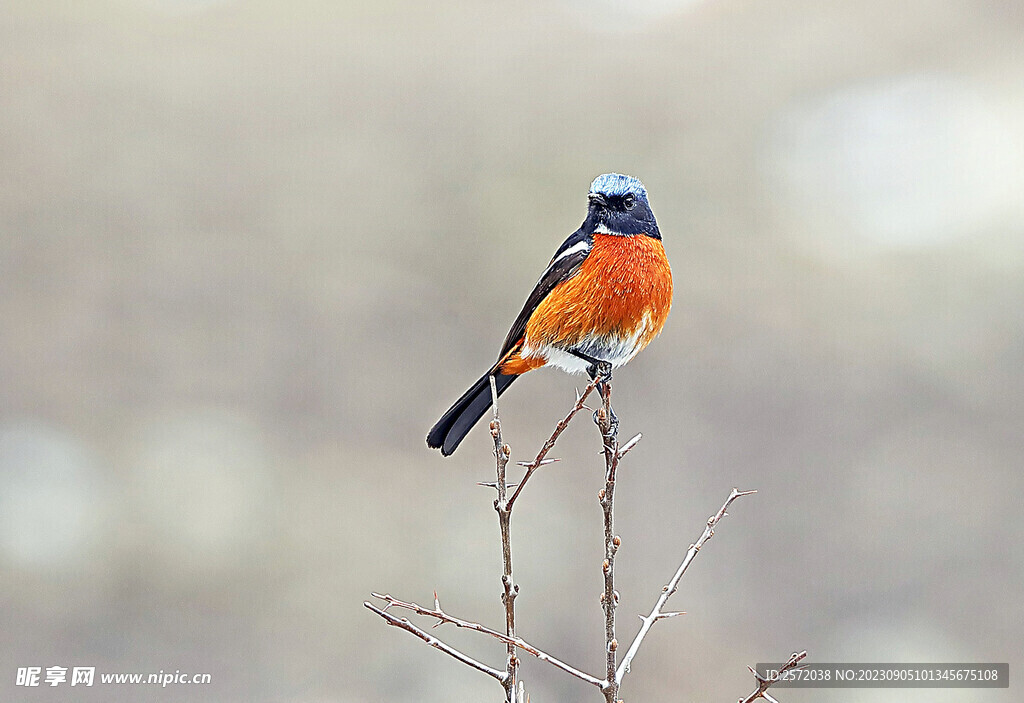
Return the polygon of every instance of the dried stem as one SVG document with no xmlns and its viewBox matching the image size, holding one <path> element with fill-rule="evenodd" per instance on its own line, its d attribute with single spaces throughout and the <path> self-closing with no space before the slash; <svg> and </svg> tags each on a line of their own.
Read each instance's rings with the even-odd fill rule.
<svg viewBox="0 0 1024 703">
<path fill-rule="evenodd" d="M 511 496 L 507 498 L 506 471 L 511 449 L 503 442 L 498 407 L 498 396 L 495 377 L 491 375 L 490 380 L 493 416 L 490 428 L 494 442 L 496 462 L 496 483 L 497 497 L 494 504 L 499 520 L 503 553 L 502 599 L 506 613 L 506 642 L 508 646 L 507 678 L 504 682 L 508 703 L 514 703 L 516 694 L 516 682 L 519 662 L 516 654 L 515 607 L 514 603 L 519 590 L 514 581 L 511 551 L 511 517 L 514 503 L 537 468 L 553 461 L 545 458 L 548 452 L 552 449 L 561 433 L 567 428 L 573 417 L 585 407 L 586 398 L 597 385 L 596 381 L 591 382 L 582 394 L 578 394 L 576 402 L 567 415 L 560 421 L 533 461 L 526 465 L 526 472 Z M 587 680 L 589 676 L 564 664 L 577 675 Z"/>
<path fill-rule="evenodd" d="M 769 677 L 761 676 L 757 671 L 750 667 L 748 668 L 754 676 L 758 683 L 758 687 L 746 697 L 740 700 L 739 703 L 751 703 L 761 697 L 770 703 L 778 703 L 776 699 L 767 693 L 767 689 L 780 680 L 782 675 L 791 670 L 803 668 L 800 663 L 807 655 L 807 651 L 802 651 L 797 653 L 792 654 L 787 662 L 775 673 Z"/>
<path fill-rule="evenodd" d="M 448 624 L 486 634 L 507 644 L 511 644 L 543 661 L 547 662 L 573 676 L 593 685 L 600 687 L 604 686 L 604 681 L 567 664 L 532 645 L 518 637 L 510 637 L 497 631 L 477 623 L 461 619 L 450 615 L 441 609 L 436 593 L 433 609 L 424 607 L 414 603 L 401 601 L 389 595 L 373 593 L 373 596 L 386 602 L 385 610 L 391 607 L 406 609 L 438 620 L 434 627 L 441 624 Z"/>
<path fill-rule="evenodd" d="M 511 640 L 515 640 L 515 599 L 519 590 L 514 581 L 511 548 L 510 526 L 511 522 L 511 506 L 507 500 L 506 470 L 511 450 L 503 441 L 498 408 L 498 397 L 495 376 L 491 374 L 490 381 L 492 400 L 493 419 L 490 426 L 492 436 L 494 440 L 494 451 L 496 459 L 496 483 L 497 497 L 493 504 L 498 516 L 501 536 L 503 564 L 502 587 L 503 585 L 502 600 L 506 614 L 506 636 Z M 503 682 L 508 703 L 515 703 L 517 696 L 516 686 L 519 663 L 514 642 L 509 641 L 507 645 L 506 677 Z"/>
<path fill-rule="evenodd" d="M 605 617 L 606 678 L 603 690 L 608 703 L 615 703 L 619 684 L 616 675 L 616 652 L 618 644 L 615 635 L 615 618 L 618 596 L 614 586 L 614 564 L 616 552 L 622 540 L 614 534 L 614 496 L 616 471 L 621 455 L 617 438 L 618 424 L 611 407 L 611 384 L 607 379 L 600 383 L 600 390 L 603 401 L 602 407 L 595 413 L 595 421 L 601 431 L 606 468 L 605 477 L 605 486 L 599 493 L 599 500 L 602 508 L 604 521 L 605 555 L 602 567 L 604 578 L 604 591 L 601 598 Z"/>
<path fill-rule="evenodd" d="M 441 641 L 419 628 L 413 625 L 405 618 L 400 618 L 389 613 L 384 609 L 379 608 L 368 602 L 364 602 L 364 606 L 383 618 L 387 623 L 405 630 L 415 635 L 431 646 L 449 655 L 463 663 L 492 677 L 507 686 L 508 673 L 490 667 L 474 659 Z"/>
<path fill-rule="evenodd" d="M 548 453 L 554 446 L 561 433 L 566 429 L 576 414 L 586 407 L 585 402 L 587 398 L 597 385 L 596 379 L 588 385 L 582 394 L 578 393 L 576 403 L 564 418 L 558 422 L 554 430 L 542 447 L 533 461 L 525 465 L 526 473 L 508 501 L 508 506 L 510 510 L 531 476 L 541 466 L 552 461 L 544 459 Z"/>
<path fill-rule="evenodd" d="M 386 602 L 383 609 L 365 601 L 365 606 L 390 624 L 410 632 L 431 646 L 499 681 L 504 686 L 506 703 L 524 703 L 528 700 L 523 682 L 518 679 L 518 650 L 524 651 L 583 681 L 600 688 L 607 703 L 616 703 L 619 687 L 645 637 L 655 622 L 682 614 L 662 610 L 668 600 L 676 591 L 682 577 L 703 545 L 714 535 L 714 530 L 736 498 L 757 492 L 733 490 L 719 511 L 710 517 L 702 534 L 690 547 L 675 574 L 665 587 L 649 615 L 641 617 L 642 625 L 621 662 L 617 665 L 615 629 L 615 618 L 618 599 L 614 581 L 615 556 L 622 540 L 614 532 L 614 496 L 618 463 L 641 439 L 640 433 L 620 446 L 618 440 L 618 422 L 612 410 L 610 379 L 606 372 L 590 383 L 564 418 L 560 421 L 533 461 L 522 464 L 527 471 L 518 485 L 507 483 L 506 478 L 511 451 L 502 438 L 495 377 L 490 378 L 493 418 L 490 424 L 496 462 L 496 497 L 494 507 L 498 516 L 502 547 L 502 600 L 505 610 L 505 633 L 449 615 L 442 610 L 436 594 L 433 609 L 375 593 L 374 597 Z M 511 542 L 511 515 L 514 504 L 529 479 L 538 468 L 558 460 L 545 458 L 570 422 L 584 408 L 586 399 L 596 387 L 603 403 L 594 414 L 594 420 L 601 432 L 605 465 L 605 486 L 599 493 L 604 525 L 605 554 L 603 563 L 604 589 L 601 597 L 605 620 L 606 675 L 600 679 L 561 661 L 518 637 L 515 624 L 515 602 L 519 589 L 513 577 Z M 437 620 L 434 626 L 450 624 L 485 634 L 504 643 L 507 648 L 506 671 L 491 668 L 432 636 L 406 619 L 386 611 L 393 607 L 408 610 Z M 751 670 L 758 682 L 758 688 L 739 703 L 749 703 L 760 698 L 778 703 L 766 692 L 780 677 L 766 678 Z M 798 668 L 807 652 L 793 654 L 779 674 Z"/>
<path fill-rule="evenodd" d="M 648 616 L 641 616 L 642 625 L 615 674 L 616 683 L 620 683 L 624 675 L 629 672 L 631 663 L 639 648 L 651 627 L 656 621 L 683 614 L 679 612 L 663 612 L 662 609 L 668 600 L 676 591 L 683 575 L 701 548 L 714 534 L 714 529 L 722 518 L 727 515 L 727 510 L 734 500 L 740 497 L 756 493 L 756 490 L 740 491 L 734 488 L 718 512 L 710 517 L 700 538 L 690 546 L 685 557 L 672 578 L 664 588 L 654 607 Z"/>
<path fill-rule="evenodd" d="M 497 678 L 504 686 L 507 703 L 515 703 L 526 700 L 524 687 L 518 679 L 519 660 L 516 649 L 524 651 L 586 682 L 604 689 L 608 686 L 608 680 L 595 677 L 565 663 L 517 637 L 515 627 L 515 601 L 519 588 L 514 580 L 511 547 L 511 517 L 513 505 L 528 480 L 539 467 L 558 460 L 545 458 L 573 418 L 586 407 L 585 400 L 598 384 L 595 380 L 589 384 L 582 394 L 577 393 L 576 402 L 565 417 L 560 421 L 533 461 L 523 464 L 527 471 L 510 498 L 508 494 L 507 467 L 511 452 L 509 446 L 503 442 L 498 407 L 496 382 L 493 375 L 490 379 L 493 414 L 490 429 L 493 438 L 496 463 L 496 480 L 493 485 L 498 493 L 493 505 L 498 515 L 501 536 L 503 569 L 502 578 L 502 597 L 506 618 L 505 634 L 472 622 L 452 617 L 442 611 L 435 595 L 435 606 L 433 610 L 411 603 L 400 601 L 388 595 L 372 594 L 387 603 L 383 610 L 367 602 L 365 606 L 385 619 L 388 623 L 409 631 L 433 646 L 468 664 Z M 392 606 L 411 610 L 423 615 L 438 618 L 438 624 L 449 623 L 487 634 L 507 644 L 506 672 L 499 672 L 476 661 L 429 635 L 402 618 L 398 618 L 385 611 Z"/>
</svg>

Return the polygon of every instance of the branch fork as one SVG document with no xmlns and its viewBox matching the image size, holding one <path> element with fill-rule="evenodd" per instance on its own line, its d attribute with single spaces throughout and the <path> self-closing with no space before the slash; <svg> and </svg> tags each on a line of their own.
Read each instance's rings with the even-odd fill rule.
<svg viewBox="0 0 1024 703">
<path fill-rule="evenodd" d="M 528 703 L 524 684 L 518 677 L 520 650 L 600 689 L 607 703 L 621 703 L 617 698 L 619 688 L 647 634 L 656 622 L 680 616 L 685 612 L 664 610 L 667 601 L 677 591 L 680 580 L 700 550 L 714 535 L 714 531 L 735 499 L 757 492 L 733 489 L 720 509 L 708 519 L 701 535 L 689 548 L 672 578 L 662 589 L 659 598 L 648 615 L 640 615 L 641 626 L 621 660 L 617 661 L 619 646 L 615 630 L 619 595 L 615 588 L 615 559 L 622 540 L 614 531 L 614 498 L 618 466 L 622 458 L 637 445 L 642 437 L 640 432 L 621 445 L 618 441 L 618 421 L 612 409 L 610 374 L 595 377 L 581 394 L 578 390 L 575 403 L 558 423 L 533 460 L 517 462 L 526 471 L 518 484 L 505 480 L 512 451 L 502 438 L 495 377 L 490 378 L 493 413 L 490 430 L 494 443 L 496 481 L 479 484 L 495 488 L 496 495 L 493 505 L 498 518 L 502 549 L 501 599 L 505 612 L 504 632 L 448 614 L 442 609 L 436 590 L 432 608 L 400 600 L 388 594 L 372 593 L 373 597 L 385 604 L 381 607 L 367 601 L 364 606 L 382 618 L 388 624 L 410 632 L 430 646 L 497 680 L 504 687 L 506 703 Z M 592 415 L 601 435 L 605 469 L 605 485 L 597 494 L 604 524 L 604 558 L 601 565 L 604 587 L 600 598 L 605 620 L 605 675 L 599 678 L 570 665 L 527 642 L 516 632 L 515 601 L 520 588 L 514 579 L 511 543 L 511 519 L 514 505 L 531 477 L 540 468 L 559 461 L 546 456 L 575 416 L 587 407 L 586 399 L 597 388 L 602 402 Z M 405 618 L 389 612 L 391 608 L 408 611 L 435 620 L 431 629 L 447 624 L 488 635 L 506 645 L 505 670 L 492 667 L 443 642 Z M 759 699 L 778 703 L 767 691 L 780 677 L 766 678 L 752 670 L 758 687 L 738 703 L 749 703 Z M 779 674 L 799 668 L 806 651 L 792 655 Z"/>
<path fill-rule="evenodd" d="M 444 624 L 451 624 L 457 627 L 471 630 L 485 634 L 506 644 L 511 645 L 576 677 L 586 682 L 599 687 L 605 682 L 601 679 L 590 675 L 562 661 L 518 637 L 510 637 L 503 633 L 475 622 L 469 621 L 451 615 L 441 609 L 436 592 L 434 608 L 427 608 L 413 602 L 402 601 L 388 594 L 372 593 L 373 597 L 385 602 L 385 606 L 378 609 L 374 608 L 375 612 L 386 612 L 392 607 L 408 610 L 420 615 L 438 620 L 432 627 L 432 629 Z"/>
<path fill-rule="evenodd" d="M 747 667 L 758 683 L 758 687 L 745 698 L 740 699 L 738 703 L 751 703 L 758 699 L 763 699 L 771 703 L 779 703 L 776 699 L 767 693 L 768 688 L 777 683 L 787 671 L 802 669 L 806 666 L 799 663 L 807 656 L 807 650 L 791 654 L 787 662 L 776 672 L 770 677 L 763 676 L 751 667 Z"/>
</svg>

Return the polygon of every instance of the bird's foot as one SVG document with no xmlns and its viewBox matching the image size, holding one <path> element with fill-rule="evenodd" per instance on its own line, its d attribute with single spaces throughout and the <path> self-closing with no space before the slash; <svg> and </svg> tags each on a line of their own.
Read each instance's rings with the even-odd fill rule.
<svg viewBox="0 0 1024 703">
<path fill-rule="evenodd" d="M 616 436 L 618 430 L 619 422 L 617 417 L 610 405 L 609 404 L 607 413 L 608 423 L 608 430 L 605 434 L 602 426 L 601 415 L 604 414 L 604 408 L 599 408 L 593 412 L 593 420 L 598 427 L 602 429 L 602 433 L 609 437 Z"/>
<path fill-rule="evenodd" d="M 607 417 L 609 430 L 608 435 L 612 436 L 618 431 L 618 420 L 608 400 L 608 395 L 610 391 L 610 383 L 612 376 L 612 364 L 607 361 L 594 361 L 588 368 L 588 373 L 596 385 L 598 391 L 607 408 Z M 602 423 L 599 419 L 599 415 L 605 411 L 603 407 L 594 412 L 594 423 L 601 427 Z"/>
<path fill-rule="evenodd" d="M 587 369 L 587 373 L 592 381 L 596 381 L 599 391 L 604 384 L 612 379 L 612 366 L 610 362 L 606 361 L 595 361 L 590 363 Z"/>
</svg>

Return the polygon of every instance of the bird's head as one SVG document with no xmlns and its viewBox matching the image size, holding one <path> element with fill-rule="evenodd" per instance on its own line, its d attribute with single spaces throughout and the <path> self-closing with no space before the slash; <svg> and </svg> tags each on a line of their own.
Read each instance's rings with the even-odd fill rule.
<svg viewBox="0 0 1024 703">
<path fill-rule="evenodd" d="M 657 239 L 661 238 L 655 218 L 649 204 L 646 190 L 640 180 L 634 177 L 615 173 L 608 173 L 600 176 L 593 181 L 588 197 L 589 201 L 588 215 L 584 226 L 594 233 L 624 236 L 646 235 Z"/>
</svg>

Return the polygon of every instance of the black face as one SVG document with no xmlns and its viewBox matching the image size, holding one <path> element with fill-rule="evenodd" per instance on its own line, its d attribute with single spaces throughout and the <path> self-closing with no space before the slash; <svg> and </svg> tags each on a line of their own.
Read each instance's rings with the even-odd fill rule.
<svg viewBox="0 0 1024 703">
<path fill-rule="evenodd" d="M 642 235 L 650 236 L 657 239 L 661 238 L 655 218 L 646 200 L 631 193 L 620 195 L 606 195 L 591 192 L 588 197 L 590 202 L 587 219 L 584 225 L 590 232 L 596 231 L 627 236 Z"/>
</svg>

